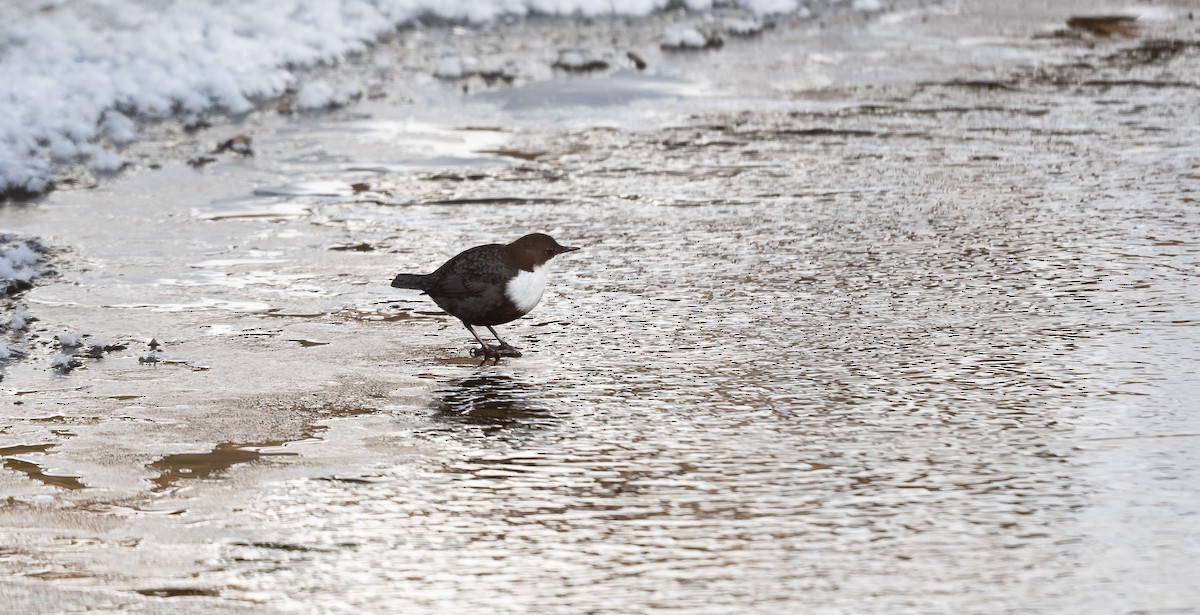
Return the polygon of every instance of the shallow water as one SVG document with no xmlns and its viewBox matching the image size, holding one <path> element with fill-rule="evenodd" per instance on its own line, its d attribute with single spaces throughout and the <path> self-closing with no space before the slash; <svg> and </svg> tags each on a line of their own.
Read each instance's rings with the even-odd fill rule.
<svg viewBox="0 0 1200 615">
<path fill-rule="evenodd" d="M 1090 518 L 1130 486 L 1114 488 L 1110 454 L 1158 456 L 1172 488 L 1195 493 L 1194 419 L 1186 417 L 1195 344 L 1193 274 L 1172 266 L 1196 239 L 1193 210 L 1151 202 L 1110 209 L 1037 196 L 991 201 L 975 183 L 933 204 L 899 190 L 847 190 L 827 196 L 755 197 L 756 204 L 647 205 L 607 199 L 588 204 L 457 209 L 451 235 L 532 214 L 585 250 L 554 262 L 553 293 L 517 333 L 529 359 L 480 368 L 455 363 L 420 372 L 435 382 L 427 411 L 406 427 L 445 455 L 414 467 L 378 467 L 366 481 L 290 484 L 256 503 L 302 544 L 346 545 L 289 563 L 285 585 L 316 574 L 325 586 L 358 583 L 352 601 L 397 603 L 434 609 L 447 600 L 484 609 L 506 594 L 515 604 L 568 611 L 613 609 L 614 602 L 681 612 L 725 612 L 749 603 L 764 611 L 827 607 L 857 610 L 862 604 L 972 611 L 1050 607 L 1078 591 L 1064 582 L 1092 566 L 1075 545 L 1109 541 L 1128 520 Z M 396 213 L 439 245 L 442 207 L 410 207 Z M 1195 525 L 1181 519 L 1159 527 L 1157 540 L 1190 541 Z M 1178 437 L 1114 449 L 1100 438 L 1116 434 Z M 776 160 L 747 174 L 779 174 L 793 160 Z M 1169 365 L 1144 356 L 1162 350 L 1176 355 Z M 428 571 L 445 566 L 457 572 L 428 582 Z M 1137 407 L 1144 414 L 1133 428 L 1122 419 Z M 1128 234 L 1130 217 L 1154 226 Z M 1175 503 L 1194 512 L 1195 499 L 1185 497 Z M 861 175 L 887 172 L 885 160 Z"/>
<path fill-rule="evenodd" d="M 65 324 L 114 337 L 166 336 L 160 365 L 137 364 L 143 345 L 50 381 L 18 366 L 5 378 L 36 381 L 11 408 L 0 457 L 24 481 L 7 508 L 0 563 L 15 581 L 8 598 L 29 605 L 52 582 L 55 604 L 101 610 L 504 612 L 1195 612 L 1200 601 L 1189 572 L 1200 555 L 1197 392 L 1200 149 L 1195 98 L 1182 88 L 1111 85 L 1138 70 L 1172 82 L 1196 78 L 1193 56 L 1130 67 L 1115 59 L 1011 70 L 986 83 L 928 80 L 912 65 L 909 81 L 796 101 L 765 86 L 742 99 L 721 88 L 749 78 L 714 69 L 702 98 L 654 98 L 570 119 L 567 110 L 521 110 L 468 124 L 473 102 L 441 122 L 395 118 L 383 105 L 328 118 L 298 118 L 261 127 L 258 159 L 128 179 L 146 202 L 175 194 L 175 207 L 132 203 L 148 222 L 122 231 L 143 248 L 138 254 L 104 239 L 108 229 L 79 228 L 71 237 L 86 265 L 67 263 L 64 283 L 37 288 L 27 298 L 48 327 Z M 417 295 L 385 286 L 394 271 L 430 269 L 460 248 L 536 229 L 584 249 L 554 260 L 549 292 L 531 316 L 499 330 L 526 356 L 483 367 L 468 357 L 470 335 Z M 77 194 L 44 206 L 61 214 L 98 206 L 97 197 Z M 734 64 L 763 51 L 728 49 L 714 62 Z M 441 160 L 434 170 L 414 166 L 423 148 Z M 564 94 L 592 95 L 575 83 Z"/>
</svg>

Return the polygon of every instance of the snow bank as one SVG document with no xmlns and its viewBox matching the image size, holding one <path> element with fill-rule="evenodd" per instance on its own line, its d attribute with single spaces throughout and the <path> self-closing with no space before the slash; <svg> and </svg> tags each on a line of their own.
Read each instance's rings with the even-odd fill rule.
<svg viewBox="0 0 1200 615">
<path fill-rule="evenodd" d="M 96 171 L 112 172 L 123 164 L 116 149 L 136 138 L 135 118 L 192 117 L 215 111 L 240 114 L 252 111 L 259 102 L 275 99 L 297 84 L 296 69 L 336 60 L 367 48 L 370 43 L 399 25 L 425 15 L 479 23 L 505 15 L 612 15 L 643 16 L 668 6 L 668 0 L 178 0 L 152 3 L 141 0 L 108 0 L 104 2 L 53 3 L 41 11 L 42 3 L 30 3 L 26 16 L 0 27 L 0 193 L 39 193 L 49 188 L 55 163 L 88 158 Z M 815 5 L 839 4 L 844 0 L 736 0 L 754 14 L 806 12 Z M 322 108 L 350 99 L 351 94 L 337 87 L 301 89 L 301 108 Z M 716 0 L 684 0 L 688 8 L 701 11 L 712 8 Z M 879 5 L 871 0 L 855 0 L 866 7 Z"/>
</svg>

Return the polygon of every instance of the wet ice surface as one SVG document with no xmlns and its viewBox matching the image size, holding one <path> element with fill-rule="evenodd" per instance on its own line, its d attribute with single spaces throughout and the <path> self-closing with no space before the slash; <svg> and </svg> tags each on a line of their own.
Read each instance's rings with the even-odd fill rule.
<svg viewBox="0 0 1200 615">
<path fill-rule="evenodd" d="M 147 221 L 77 229 L 59 242 L 81 248 L 64 280 L 27 295 L 40 324 L 140 340 L 138 347 L 49 381 L 29 362 L 10 368 L 3 383 L 18 389 L 0 444 L 5 489 L 15 496 L 3 513 L 5 532 L 0 567 L 19 581 L 18 600 L 56 582 L 62 603 L 102 608 L 341 611 L 758 612 L 1194 612 L 1200 602 L 1189 573 L 1200 553 L 1196 395 L 1198 123 L 1193 87 L 1137 85 L 1136 79 L 1197 83 L 1194 43 L 1169 53 L 1133 40 L 1135 52 L 958 80 L 915 78 L 886 88 L 745 100 L 722 94 L 720 74 L 702 97 L 595 107 L 584 121 L 561 109 L 499 112 L 468 106 L 474 121 L 416 122 L 367 106 L 382 118 L 343 116 L 281 123 L 257 142 L 259 166 L 217 165 L 200 175 L 183 168 L 127 180 L 150 195 L 173 194 L 178 206 L 134 205 Z M 544 302 L 524 320 L 499 329 L 526 357 L 479 369 L 467 355 L 470 336 L 416 294 L 385 287 L 393 272 L 428 270 L 466 245 L 516 237 L 534 228 L 584 250 L 556 259 Z M 43 207 L 73 213 L 102 203 L 78 193 Z M 151 335 L 165 336 L 160 365 L 137 365 Z M 141 253 L 102 240 L 116 227 Z M 422 151 L 446 159 L 438 168 L 415 167 Z M 227 194 L 200 187 L 201 180 L 228 180 Z M 728 48 L 719 63 L 745 58 Z"/>
</svg>

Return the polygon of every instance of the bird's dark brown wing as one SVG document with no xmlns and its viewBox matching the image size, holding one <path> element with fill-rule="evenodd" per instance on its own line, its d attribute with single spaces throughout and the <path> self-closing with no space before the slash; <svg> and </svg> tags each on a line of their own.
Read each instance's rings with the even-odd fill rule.
<svg viewBox="0 0 1200 615">
<path fill-rule="evenodd" d="M 452 258 L 432 274 L 434 280 L 426 292 L 431 296 L 454 298 L 464 298 L 483 295 L 490 288 L 497 284 L 502 285 L 516 273 L 516 269 L 501 263 L 499 257 L 500 244 L 490 244 L 469 249 Z"/>
</svg>

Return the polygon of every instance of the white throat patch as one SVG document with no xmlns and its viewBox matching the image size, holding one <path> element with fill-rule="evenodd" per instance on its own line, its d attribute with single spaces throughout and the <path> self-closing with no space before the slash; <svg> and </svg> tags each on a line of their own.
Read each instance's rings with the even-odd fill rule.
<svg viewBox="0 0 1200 615">
<path fill-rule="evenodd" d="M 544 290 L 548 272 L 548 268 L 545 264 L 540 267 L 536 267 L 532 272 L 520 270 L 517 275 L 506 284 L 505 294 L 509 300 L 513 302 L 521 312 L 526 313 L 532 310 L 538 303 Z"/>
</svg>

